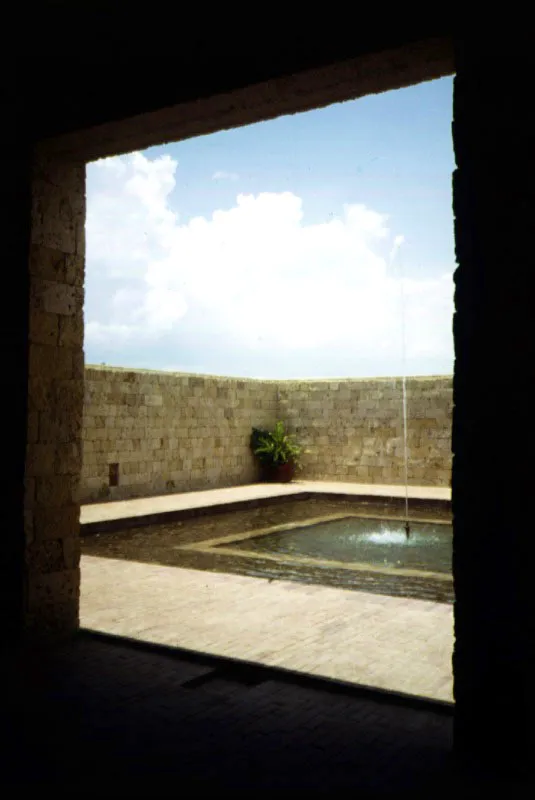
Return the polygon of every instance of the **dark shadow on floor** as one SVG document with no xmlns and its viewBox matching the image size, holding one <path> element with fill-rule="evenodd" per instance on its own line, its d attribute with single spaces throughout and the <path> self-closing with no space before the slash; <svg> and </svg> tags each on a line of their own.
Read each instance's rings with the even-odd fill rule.
<svg viewBox="0 0 535 800">
<path fill-rule="evenodd" d="M 49 783 L 102 789 L 149 786 L 152 790 L 167 787 L 178 793 L 196 788 L 351 790 L 382 792 L 403 790 L 433 792 L 434 797 L 451 793 L 451 708 L 328 683 L 317 679 L 299 679 L 271 668 L 242 666 L 233 661 L 143 645 L 84 632 L 52 654 L 20 657 L 10 664 L 4 704 L 3 746 L 1 754 L 3 784 Z"/>
</svg>

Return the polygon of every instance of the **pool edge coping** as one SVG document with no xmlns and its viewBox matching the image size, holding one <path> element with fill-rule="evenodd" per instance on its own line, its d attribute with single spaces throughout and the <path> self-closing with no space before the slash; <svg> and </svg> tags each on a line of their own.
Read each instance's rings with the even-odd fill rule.
<svg viewBox="0 0 535 800">
<path fill-rule="evenodd" d="M 350 494 L 343 492 L 328 492 L 306 489 L 287 495 L 278 495 L 256 498 L 250 498 L 187 508 L 173 509 L 87 522 L 80 521 L 80 536 L 120 530 L 126 528 L 131 528 L 190 519 L 198 517 L 267 506 L 271 505 L 319 498 L 329 500 L 342 500 L 357 504 L 366 503 L 398 506 L 404 509 L 406 499 L 401 496 L 388 494 Z M 451 511 L 452 504 L 450 498 L 410 498 L 410 506 L 419 508 L 436 506 Z"/>
</svg>

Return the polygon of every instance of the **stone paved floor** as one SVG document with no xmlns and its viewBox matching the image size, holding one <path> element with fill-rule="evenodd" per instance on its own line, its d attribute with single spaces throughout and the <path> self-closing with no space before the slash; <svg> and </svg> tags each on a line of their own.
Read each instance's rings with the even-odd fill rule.
<svg viewBox="0 0 535 800">
<path fill-rule="evenodd" d="M 288 484 L 273 484 L 259 483 L 227 488 L 182 493 L 120 501 L 83 505 L 81 511 L 81 525 L 112 520 L 167 513 L 186 509 L 201 508 L 261 499 L 295 495 L 305 492 L 319 494 L 335 494 L 353 496 L 390 497 L 405 498 L 405 486 L 396 485 L 364 484 L 337 482 L 311 481 L 294 481 Z M 425 500 L 448 500 L 452 497 L 450 487 L 408 486 L 409 498 Z"/>
<path fill-rule="evenodd" d="M 283 581 L 270 581 L 236 575 L 216 573 L 84 555 L 82 562 L 81 623 L 84 627 L 112 634 L 280 667 L 291 670 L 447 701 L 452 699 L 451 657 L 452 641 L 452 607 L 448 605 Z"/>
</svg>

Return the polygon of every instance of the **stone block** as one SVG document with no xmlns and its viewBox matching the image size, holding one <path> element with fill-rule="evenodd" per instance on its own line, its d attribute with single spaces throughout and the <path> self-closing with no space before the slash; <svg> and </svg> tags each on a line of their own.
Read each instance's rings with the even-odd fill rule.
<svg viewBox="0 0 535 800">
<path fill-rule="evenodd" d="M 58 341 L 60 346 L 64 346 L 76 348 L 82 348 L 84 340 L 84 330 L 83 317 L 80 313 L 73 316 L 63 316 L 59 318 L 59 330 Z"/>
<path fill-rule="evenodd" d="M 54 408 L 58 414 L 75 415 L 82 419 L 83 411 L 83 403 L 84 391 L 83 382 L 77 379 L 69 380 L 57 380 L 54 385 L 54 394 L 53 398 Z"/>
<path fill-rule="evenodd" d="M 29 349 L 29 375 L 30 379 L 37 378 L 41 378 L 45 380 L 49 380 L 53 378 L 64 379 L 71 378 L 73 373 L 73 362 L 71 348 L 60 348 L 55 346 L 31 343 Z"/>
<path fill-rule="evenodd" d="M 31 311 L 39 311 L 59 315 L 72 316 L 76 314 L 81 315 L 83 304 L 83 293 L 80 287 L 71 286 L 65 283 L 44 279 L 36 278 L 31 282 L 30 297 L 30 307 Z"/>
<path fill-rule="evenodd" d="M 66 569 L 62 540 L 52 540 L 44 542 L 34 542 L 27 544 L 25 552 L 25 561 L 29 573 L 45 574 L 55 572 L 60 572 Z"/>
<path fill-rule="evenodd" d="M 77 601 L 79 597 L 80 583 L 80 569 L 72 569 L 31 575 L 28 584 L 28 604 L 30 612 L 35 611 L 43 605 L 50 604 L 56 605 L 71 601 Z"/>
<path fill-rule="evenodd" d="M 28 408 L 31 410 L 45 410 L 49 408 L 52 402 L 53 382 L 51 376 L 44 376 L 42 377 L 30 378 L 28 382 Z"/>
<path fill-rule="evenodd" d="M 82 424 L 81 416 L 66 412 L 61 413 L 61 409 L 53 412 L 44 411 L 40 414 L 39 437 L 40 442 L 52 444 L 55 443 L 61 444 L 70 443 L 75 443 L 81 438 Z"/>
<path fill-rule="evenodd" d="M 102 479 L 93 474 L 91 476 L 86 478 L 84 482 L 83 492 L 87 491 L 94 492 L 102 487 Z M 96 499 L 96 493 L 91 495 Z"/>
<path fill-rule="evenodd" d="M 36 540 L 41 541 L 78 536 L 79 528 L 79 517 L 80 511 L 79 504 L 73 504 L 58 508 L 46 506 L 36 506 L 34 510 L 34 531 Z"/>
<path fill-rule="evenodd" d="M 37 477 L 36 482 L 36 503 L 45 506 L 65 506 L 74 503 L 76 500 L 78 485 L 78 480 L 75 475 L 61 475 Z"/>
<path fill-rule="evenodd" d="M 84 442 L 90 442 L 94 443 L 96 439 L 96 428 L 88 426 L 84 424 L 84 429 L 83 427 L 84 432 L 83 434 L 84 438 Z M 85 452 L 90 453 L 89 449 Z"/>
<path fill-rule="evenodd" d="M 34 179 L 32 186 L 32 244 L 40 245 L 52 249 L 57 250 L 64 254 L 77 252 L 77 233 L 79 237 L 79 219 L 82 215 L 73 208 L 71 195 L 66 187 L 55 185 L 46 180 Z"/>
<path fill-rule="evenodd" d="M 65 264 L 65 253 L 57 249 L 34 243 L 30 245 L 29 262 L 29 270 L 31 275 L 39 278 L 53 280 L 60 282 L 65 280 L 66 275 Z"/>
<path fill-rule="evenodd" d="M 29 443 L 27 447 L 26 458 L 26 475 L 30 477 L 54 475 L 55 454 L 55 450 L 52 444 L 39 443 Z"/>
<path fill-rule="evenodd" d="M 42 344 L 56 346 L 58 342 L 59 332 L 59 317 L 54 313 L 49 313 L 44 310 L 39 310 L 31 309 L 29 315 L 29 342 L 37 344 Z"/>
<path fill-rule="evenodd" d="M 151 394 L 153 395 L 145 395 L 143 399 L 144 403 L 147 407 L 154 406 L 163 406 L 163 399 L 161 395 Z"/>
<path fill-rule="evenodd" d="M 77 250 L 77 254 L 66 254 L 65 258 L 64 279 L 66 283 L 74 286 L 83 287 L 84 281 L 84 255 Z"/>
</svg>

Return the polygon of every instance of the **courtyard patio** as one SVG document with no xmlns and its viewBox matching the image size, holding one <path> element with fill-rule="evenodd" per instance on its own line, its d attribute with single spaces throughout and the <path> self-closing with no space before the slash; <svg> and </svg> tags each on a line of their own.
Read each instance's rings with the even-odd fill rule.
<svg viewBox="0 0 535 800">
<path fill-rule="evenodd" d="M 299 481 L 288 485 L 256 485 L 83 506 L 82 513 L 83 550 L 82 565 L 81 625 L 85 628 L 135 640 L 237 659 L 244 662 L 272 666 L 292 672 L 450 703 L 452 699 L 452 608 L 450 604 L 293 581 L 260 578 L 146 562 L 141 554 L 136 558 L 135 547 L 126 558 L 109 557 L 107 544 L 115 531 L 134 526 L 138 530 L 154 522 L 227 509 L 301 496 L 400 499 L 404 494 L 404 487 Z M 449 488 L 409 487 L 412 503 L 449 502 Z"/>
</svg>

